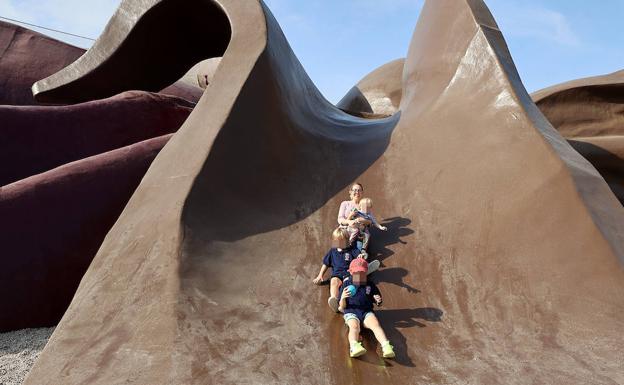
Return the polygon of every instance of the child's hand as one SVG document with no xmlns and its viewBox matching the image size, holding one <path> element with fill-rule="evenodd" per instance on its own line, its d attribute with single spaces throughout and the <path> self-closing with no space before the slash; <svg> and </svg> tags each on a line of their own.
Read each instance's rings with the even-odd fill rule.
<svg viewBox="0 0 624 385">
<path fill-rule="evenodd" d="M 346 298 L 351 297 L 351 293 L 350 292 L 347 288 L 346 286 L 343 290 L 342 294 L 342 298 Z"/>
<path fill-rule="evenodd" d="M 324 278 L 320 275 L 317 276 L 317 277 L 313 279 L 313 283 L 317 285 L 320 285 L 322 283 L 323 279 Z"/>
<path fill-rule="evenodd" d="M 387 231 L 387 227 L 385 226 L 379 226 L 379 229 L 383 231 Z"/>
<path fill-rule="evenodd" d="M 382 299 L 380 295 L 378 294 L 374 295 L 373 297 L 375 301 L 378 306 L 381 305 L 382 301 Z"/>
</svg>

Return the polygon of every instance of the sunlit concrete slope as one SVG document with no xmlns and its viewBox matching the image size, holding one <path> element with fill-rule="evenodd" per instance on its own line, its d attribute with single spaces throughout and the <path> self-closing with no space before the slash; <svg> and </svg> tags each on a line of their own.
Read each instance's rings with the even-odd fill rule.
<svg viewBox="0 0 624 385">
<path fill-rule="evenodd" d="M 482 1 L 440 0 L 426 2 L 410 45 L 403 72 L 403 93 L 398 112 L 385 119 L 368 120 L 350 116 L 328 103 L 311 83 L 267 8 L 262 4 L 223 0 L 211 6 L 227 15 L 230 27 L 221 31 L 228 44 L 214 78 L 191 115 L 156 158 L 84 276 L 73 301 L 25 384 L 113 384 L 299 383 L 303 384 L 456 383 L 618 383 L 624 381 L 621 369 L 624 326 L 620 319 L 624 306 L 623 235 L 624 211 L 602 178 L 547 121 L 522 86 L 500 31 Z M 327 288 L 310 284 L 329 242 L 340 202 L 354 179 L 362 182 L 388 232 L 373 234 L 372 251 L 384 264 L 375 277 L 386 299 L 378 315 L 398 353 L 395 361 L 380 360 L 370 335 L 364 334 L 369 353 L 361 359 L 349 360 L 343 321 L 326 307 Z M 47 85 L 48 98 L 65 97 L 90 74 L 105 73 L 112 62 L 131 67 L 136 59 L 118 54 L 113 45 L 106 60 L 97 61 L 98 44 L 83 56 L 94 62 L 91 72 L 61 71 Z M 143 2 L 138 12 L 146 25 L 158 25 L 158 14 L 148 12 L 160 2 Z M 131 45 L 133 32 L 117 36 Z M 151 79 L 171 77 L 166 68 Z M 119 13 L 110 22 L 106 31 L 114 31 Z M 119 81 L 111 89 L 135 86 Z M 107 42 L 106 32 L 99 39 L 100 46 Z"/>
</svg>

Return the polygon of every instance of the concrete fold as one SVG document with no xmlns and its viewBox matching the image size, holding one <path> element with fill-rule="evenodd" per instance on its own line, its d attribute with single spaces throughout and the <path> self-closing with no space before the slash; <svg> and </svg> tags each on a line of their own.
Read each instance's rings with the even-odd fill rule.
<svg viewBox="0 0 624 385">
<path fill-rule="evenodd" d="M 0 331 L 56 325 L 66 310 L 74 295 L 80 281 L 92 260 L 106 234 L 113 225 L 152 161 L 171 135 L 163 135 L 65 164 L 57 168 L 0 187 L 0 215 L 2 227 L 0 242 L 3 248 L 0 273 L 0 291 L 11 294 L 0 297 Z"/>
<path fill-rule="evenodd" d="M 518 383 L 537 382 L 610 384 L 624 381 L 621 369 L 624 326 L 620 321 L 624 284 L 624 210 L 599 174 L 546 120 L 522 85 L 498 27 L 481 0 L 446 0 L 426 1 L 405 61 L 399 111 L 385 119 L 368 120 L 347 115 L 326 101 L 306 75 L 268 9 L 260 2 L 221 1 L 210 4 L 229 18 L 228 45 L 212 81 L 186 122 L 160 152 L 91 263 L 68 309 L 25 384 L 88 384 L 325 383 Z M 395 361 L 381 360 L 372 336 L 365 334 L 365 346 L 371 351 L 361 359 L 349 360 L 343 321 L 326 306 L 327 289 L 311 285 L 326 249 L 345 190 L 356 179 L 361 181 L 389 232 L 373 234 L 371 252 L 384 262 L 375 277 L 385 298 L 378 315 L 398 353 Z M 69 100 L 85 82 L 112 81 L 107 92 L 132 86 L 125 80 L 112 80 L 104 75 L 111 64 L 131 68 L 137 59 L 113 48 L 102 60 L 101 47 L 122 46 L 133 39 L 132 27 L 120 26 L 119 11 L 82 63 L 57 73 L 37 87 L 47 99 Z M 119 8 L 146 25 L 158 25 L 164 15 L 149 10 L 160 2 L 123 2 Z M 145 84 L 170 75 L 163 73 L 146 76 Z"/>
<path fill-rule="evenodd" d="M 40 104 L 33 98 L 31 87 L 34 82 L 40 79 L 51 75 L 62 69 L 76 60 L 86 51 L 14 24 L 0 21 L 0 105 L 33 105 Z"/>
<path fill-rule="evenodd" d="M 624 205 L 624 70 L 610 74 L 574 80 L 543 89 L 532 94 L 533 99 L 540 109 L 561 134 L 567 138 L 575 149 L 591 162 L 605 179 L 616 196 Z"/>
<path fill-rule="evenodd" d="M 77 160 L 122 147 L 147 139 L 175 132 L 187 118 L 195 105 L 181 98 L 138 91 L 129 91 L 110 98 L 68 106 L 0 106 L 0 119 L 3 123 L 0 132 L 3 139 L 0 143 L 0 164 L 5 165 L 0 170 L 0 186 L 5 185 Z"/>
<path fill-rule="evenodd" d="M 348 92 L 336 105 L 345 112 L 365 117 L 371 116 L 388 116 L 393 114 L 398 111 L 402 93 L 402 79 L 403 69 L 405 58 L 400 58 L 387 63 L 377 68 L 363 78 L 353 87 Z"/>
</svg>

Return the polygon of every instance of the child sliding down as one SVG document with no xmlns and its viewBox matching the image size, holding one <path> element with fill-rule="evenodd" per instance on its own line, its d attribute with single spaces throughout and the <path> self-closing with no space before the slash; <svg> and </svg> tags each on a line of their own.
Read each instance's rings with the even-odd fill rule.
<svg viewBox="0 0 624 385">
<path fill-rule="evenodd" d="M 384 358 L 394 358 L 395 354 L 393 348 L 373 311 L 373 304 L 381 305 L 382 299 L 380 291 L 375 284 L 371 282 L 367 282 L 368 263 L 362 258 L 357 258 L 350 262 L 348 271 L 352 275 L 346 278 L 343 283 L 343 289 L 339 303 L 339 311 L 344 312 L 344 319 L 349 329 L 348 339 L 350 346 L 350 357 L 358 357 L 366 353 L 366 350 L 358 339 L 362 327 L 372 330 L 376 338 L 381 345 L 382 349 L 382 354 Z"/>
<path fill-rule="evenodd" d="M 330 282 L 330 296 L 327 300 L 330 307 L 334 312 L 338 312 L 338 300 L 340 287 L 343 283 L 343 280 L 349 276 L 348 268 L 351 262 L 361 256 L 359 250 L 348 243 L 349 235 L 346 229 L 342 228 L 338 228 L 333 231 L 332 236 L 333 246 L 325 256 L 319 274 L 313 279 L 313 283 L 318 284 L 322 283 L 325 272 L 330 268 L 332 268 Z M 380 265 L 379 261 L 376 260 L 369 263 L 368 274 L 378 269 Z"/>
</svg>

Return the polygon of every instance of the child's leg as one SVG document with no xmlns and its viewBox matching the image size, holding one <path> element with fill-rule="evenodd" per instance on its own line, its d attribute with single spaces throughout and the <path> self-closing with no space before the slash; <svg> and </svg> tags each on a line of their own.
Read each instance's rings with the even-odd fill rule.
<svg viewBox="0 0 624 385">
<path fill-rule="evenodd" d="M 357 315 L 353 313 L 348 313 L 344 315 L 345 322 L 349 329 L 348 335 L 349 345 L 349 355 L 353 358 L 358 357 L 366 353 L 366 349 L 364 348 L 359 340 L 360 334 L 360 322 Z"/>
<path fill-rule="evenodd" d="M 347 321 L 347 325 L 349 329 L 348 335 L 348 339 L 350 343 L 358 342 L 359 340 L 358 338 L 360 334 L 360 323 L 358 319 L 354 318 Z"/>
<path fill-rule="evenodd" d="M 365 328 L 370 329 L 374 334 L 379 343 L 384 344 L 388 339 L 377 318 L 374 313 L 370 313 L 370 315 L 366 316 L 363 323 Z"/>
<path fill-rule="evenodd" d="M 361 233 L 362 241 L 362 250 L 365 251 L 367 250 L 369 242 L 370 235 L 371 234 L 366 231 L 362 231 Z"/>
<path fill-rule="evenodd" d="M 339 294 L 339 289 L 342 284 L 342 282 L 339 278 L 335 277 L 331 277 L 330 282 L 330 296 L 334 298 L 338 298 Z"/>
<path fill-rule="evenodd" d="M 349 244 L 352 245 L 353 245 L 357 238 L 359 237 L 360 231 L 358 228 L 350 226 L 349 228 L 348 226 L 349 238 Z"/>
<path fill-rule="evenodd" d="M 396 357 L 393 346 L 391 345 L 384 332 L 376 316 L 371 312 L 366 315 L 363 322 L 363 326 L 373 331 L 377 340 L 378 340 L 381 345 L 383 357 L 391 359 Z"/>
</svg>

